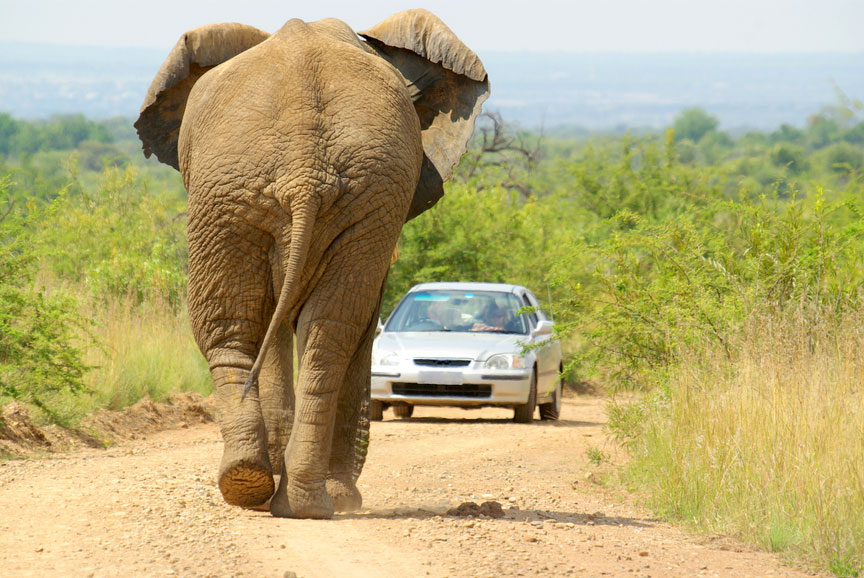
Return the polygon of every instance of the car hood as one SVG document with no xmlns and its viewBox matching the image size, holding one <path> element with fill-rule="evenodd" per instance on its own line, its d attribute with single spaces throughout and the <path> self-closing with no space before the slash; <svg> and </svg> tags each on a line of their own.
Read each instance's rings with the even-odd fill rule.
<svg viewBox="0 0 864 578">
<path fill-rule="evenodd" d="M 383 332 L 376 338 L 375 347 L 378 351 L 391 351 L 404 358 L 429 358 L 486 360 L 491 355 L 502 353 L 521 354 L 523 344 L 527 343 L 531 337 L 521 334 L 451 332 Z"/>
</svg>

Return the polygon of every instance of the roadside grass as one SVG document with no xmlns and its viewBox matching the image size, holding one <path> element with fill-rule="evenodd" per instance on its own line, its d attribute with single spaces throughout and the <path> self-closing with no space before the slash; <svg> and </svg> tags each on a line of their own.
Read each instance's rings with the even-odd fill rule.
<svg viewBox="0 0 864 578">
<path fill-rule="evenodd" d="M 48 401 L 55 416 L 41 416 L 46 420 L 72 425 L 88 414 L 103 408 L 117 410 L 127 407 L 146 397 L 154 401 L 162 401 L 174 392 L 193 391 L 206 396 L 211 392 L 211 382 L 207 364 L 195 344 L 185 309 L 175 309 L 161 299 L 151 299 L 142 303 L 131 296 L 126 298 L 91 299 L 86 305 L 82 305 L 82 313 L 93 320 L 91 331 L 96 341 L 86 349 L 83 356 L 85 364 L 91 368 L 85 376 L 86 393 L 75 395 L 65 393 L 56 395 Z M 83 291 L 81 301 L 86 299 Z"/>
<path fill-rule="evenodd" d="M 207 364 L 194 341 L 185 309 L 174 310 L 161 300 L 151 300 L 143 304 L 137 304 L 131 299 L 117 300 L 111 299 L 96 312 L 99 335 L 104 347 L 90 349 L 84 360 L 95 367 L 87 380 L 97 406 L 115 410 L 126 407 L 146 397 L 158 402 L 177 391 L 193 391 L 206 395 L 210 394 L 211 383 Z"/>
<path fill-rule="evenodd" d="M 783 318 L 761 315 L 749 318 L 732 356 L 722 349 L 683 352 L 680 365 L 668 374 L 668 387 L 610 412 L 611 430 L 629 443 L 633 455 L 626 474 L 627 480 L 649 491 L 651 507 L 660 513 L 692 524 L 698 531 L 735 533 L 742 539 L 844 578 L 864 576 L 864 314 L 852 313 L 837 319 L 827 315 L 810 315 L 800 312 Z"/>
</svg>

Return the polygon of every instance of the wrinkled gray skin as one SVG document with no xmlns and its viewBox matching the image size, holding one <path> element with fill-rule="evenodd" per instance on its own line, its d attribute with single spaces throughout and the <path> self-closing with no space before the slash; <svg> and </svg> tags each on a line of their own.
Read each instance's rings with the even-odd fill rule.
<svg viewBox="0 0 864 578">
<path fill-rule="evenodd" d="M 228 503 L 253 508 L 269 501 L 272 515 L 321 519 L 362 505 L 356 482 L 366 457 L 371 350 L 385 277 L 403 222 L 432 206 L 443 193 L 442 184 L 465 149 L 476 116 L 489 91 L 481 61 L 433 15 L 420 9 L 399 13 L 359 37 L 342 22 L 330 19 L 309 24 L 293 19 L 272 35 L 238 24 L 210 25 L 188 32 L 181 38 L 153 81 L 136 125 L 146 152 L 179 169 L 188 192 L 189 310 L 195 338 L 212 371 L 225 450 L 218 475 L 219 488 Z M 292 347 L 295 333 L 299 364 L 298 383 L 292 385 Z M 274 489 L 274 473 L 280 473 L 278 489 Z"/>
</svg>

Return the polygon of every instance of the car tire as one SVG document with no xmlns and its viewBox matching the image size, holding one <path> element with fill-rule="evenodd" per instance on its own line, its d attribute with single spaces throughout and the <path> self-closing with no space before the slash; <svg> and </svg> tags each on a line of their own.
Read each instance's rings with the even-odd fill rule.
<svg viewBox="0 0 864 578">
<path fill-rule="evenodd" d="M 539 404 L 539 412 L 541 420 L 548 421 L 555 421 L 559 419 L 561 409 L 562 397 L 562 383 L 560 379 L 557 381 L 553 396 L 553 400 L 548 403 Z"/>
<path fill-rule="evenodd" d="M 532 423 L 534 414 L 536 408 L 537 384 L 536 367 L 532 373 L 530 384 L 528 401 L 524 404 L 514 408 L 514 414 L 513 421 L 517 423 Z"/>
<path fill-rule="evenodd" d="M 407 419 L 412 417 L 414 409 L 414 406 L 409 404 L 395 404 L 392 406 L 395 417 L 400 418 Z"/>
<path fill-rule="evenodd" d="M 383 407 L 383 402 L 375 400 L 371 400 L 369 406 L 369 421 L 382 421 L 384 408 Z"/>
</svg>

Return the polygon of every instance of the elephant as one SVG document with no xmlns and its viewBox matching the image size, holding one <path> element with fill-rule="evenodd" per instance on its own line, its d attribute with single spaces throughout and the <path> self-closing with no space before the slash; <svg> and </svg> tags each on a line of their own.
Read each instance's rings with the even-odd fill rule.
<svg viewBox="0 0 864 578">
<path fill-rule="evenodd" d="M 216 480 L 225 501 L 233 506 L 268 509 L 273 516 L 324 519 L 363 505 L 357 482 L 368 451 L 371 348 L 376 331 L 385 281 L 403 224 L 433 206 L 443 196 L 443 185 L 466 150 L 476 118 L 489 94 L 489 79 L 481 61 L 434 13 L 407 9 L 358 34 L 340 19 L 290 20 L 273 34 L 235 23 L 209 24 L 184 33 L 153 78 L 135 125 L 145 153 L 179 170 L 188 195 L 188 311 L 194 337 L 209 365 L 224 448 Z M 296 344 L 298 366 L 295 385 L 292 353 Z"/>
</svg>

